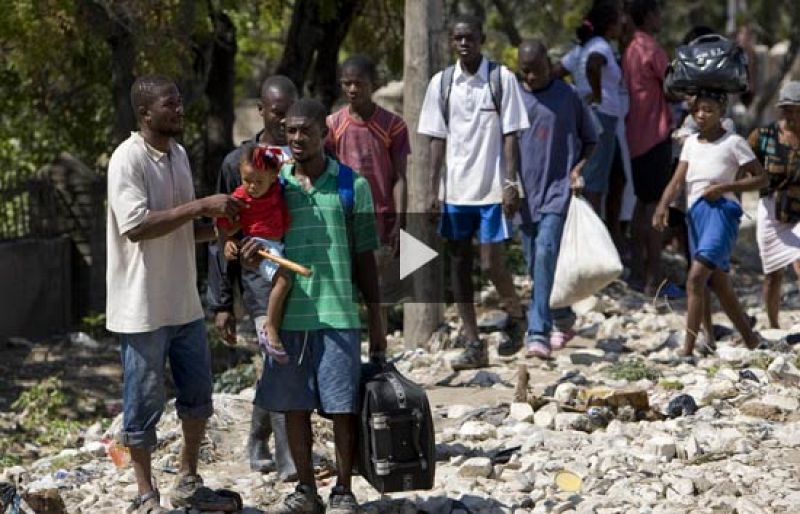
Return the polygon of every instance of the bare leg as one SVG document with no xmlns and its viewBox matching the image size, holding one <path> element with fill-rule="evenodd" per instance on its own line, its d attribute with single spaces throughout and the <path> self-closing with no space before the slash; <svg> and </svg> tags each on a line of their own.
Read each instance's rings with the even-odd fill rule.
<svg viewBox="0 0 800 514">
<path fill-rule="evenodd" d="M 615 157 L 610 174 L 608 193 L 606 199 L 606 208 L 605 217 L 609 232 L 619 252 L 623 255 L 625 242 L 621 225 L 621 212 L 625 186 L 625 177 L 622 163 L 618 153 Z M 620 151 L 618 146 L 616 152 Z"/>
<path fill-rule="evenodd" d="M 337 485 L 343 487 L 346 492 L 351 490 L 352 469 L 356 451 L 356 439 L 357 433 L 356 416 L 351 414 L 338 414 L 333 416 L 334 435 L 337 461 Z"/>
<path fill-rule="evenodd" d="M 470 240 L 463 241 L 449 241 L 451 252 L 451 280 L 458 312 L 462 320 L 464 333 L 468 341 L 475 341 L 479 340 L 476 315 L 474 303 L 474 291 L 472 281 L 473 248 Z"/>
<path fill-rule="evenodd" d="M 196 419 L 186 418 L 181 420 L 184 439 L 184 444 L 181 452 L 180 461 L 180 475 L 197 475 L 199 449 L 205 435 L 206 419 Z"/>
<path fill-rule="evenodd" d="M 299 483 L 310 487 L 316 491 L 316 484 L 313 469 L 312 449 L 313 443 L 310 415 L 310 411 L 290 411 L 286 413 L 287 430 L 290 449 L 296 468 Z"/>
<path fill-rule="evenodd" d="M 712 316 L 711 292 L 708 286 L 705 286 L 703 293 L 703 315 L 702 324 L 706 339 L 707 345 L 712 348 L 715 348 L 715 343 L 716 343 L 714 334 Z"/>
<path fill-rule="evenodd" d="M 767 274 L 763 286 L 763 300 L 765 305 L 770 326 L 770 328 L 780 328 L 779 323 L 779 312 L 781 296 L 781 285 L 784 272 L 783 269 Z"/>
<path fill-rule="evenodd" d="M 495 286 L 501 299 L 510 315 L 517 318 L 524 317 L 524 312 L 519 297 L 514 286 L 512 277 L 506 265 L 506 256 L 504 242 L 480 245 L 481 261 L 481 267 L 483 271 L 487 273 L 490 279 Z"/>
<path fill-rule="evenodd" d="M 292 286 L 292 279 L 288 273 L 284 269 L 279 269 L 274 276 L 267 309 L 266 333 L 269 340 L 269 344 L 274 348 L 283 351 L 283 345 L 280 338 L 279 332 L 282 322 L 286 299 Z"/>
<path fill-rule="evenodd" d="M 723 309 L 743 338 L 747 347 L 751 349 L 758 347 L 759 342 L 755 334 L 750 326 L 749 320 L 741 306 L 732 287 L 730 279 L 727 273 L 720 270 L 715 270 L 711 276 L 711 282 L 714 292 L 717 296 Z"/>
<path fill-rule="evenodd" d="M 132 465 L 137 483 L 139 496 L 146 494 L 153 490 L 153 486 L 151 466 L 151 454 L 150 449 L 129 447 Z"/>
<path fill-rule="evenodd" d="M 687 328 L 683 353 L 688 356 L 693 354 L 696 339 L 700 326 L 703 315 L 706 284 L 713 270 L 695 259 L 692 263 L 687 280 Z"/>
</svg>

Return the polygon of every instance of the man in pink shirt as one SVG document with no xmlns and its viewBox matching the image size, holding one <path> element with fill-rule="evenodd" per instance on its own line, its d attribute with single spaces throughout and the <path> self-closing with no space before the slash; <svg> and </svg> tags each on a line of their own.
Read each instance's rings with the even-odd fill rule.
<svg viewBox="0 0 800 514">
<path fill-rule="evenodd" d="M 656 205 L 670 178 L 670 167 L 672 161 L 670 135 L 670 111 L 663 89 L 663 81 L 669 61 L 666 53 L 652 36 L 660 30 L 661 20 L 660 11 L 657 0 L 633 0 L 628 6 L 628 13 L 636 28 L 632 40 L 625 50 L 623 57 L 624 80 L 630 95 L 630 109 L 626 119 L 626 131 L 631 159 L 634 189 L 637 201 L 633 219 L 635 256 L 631 282 L 634 286 L 643 287 L 645 294 L 654 294 L 661 278 L 660 255 L 662 244 L 661 235 L 653 229 L 650 222 Z"/>
</svg>

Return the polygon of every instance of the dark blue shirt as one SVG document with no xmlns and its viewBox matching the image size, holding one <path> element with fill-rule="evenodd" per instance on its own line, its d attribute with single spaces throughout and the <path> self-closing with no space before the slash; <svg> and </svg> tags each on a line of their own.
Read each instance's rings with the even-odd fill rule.
<svg viewBox="0 0 800 514">
<path fill-rule="evenodd" d="M 560 80 L 556 79 L 543 89 L 532 92 L 521 86 L 524 104 L 531 127 L 520 132 L 521 179 L 525 193 L 521 214 L 524 223 L 538 222 L 544 213 L 565 214 L 571 197 L 569 173 L 579 160 L 584 146 L 597 143 L 597 135 L 588 109 L 571 86 Z"/>
</svg>

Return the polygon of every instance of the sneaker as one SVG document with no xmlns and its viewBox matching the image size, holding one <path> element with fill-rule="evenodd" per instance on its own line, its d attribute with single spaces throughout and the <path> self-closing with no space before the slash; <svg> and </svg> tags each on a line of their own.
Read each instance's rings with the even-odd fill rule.
<svg viewBox="0 0 800 514">
<path fill-rule="evenodd" d="M 523 317 L 511 317 L 505 331 L 509 338 L 504 340 L 498 345 L 498 354 L 502 356 L 511 356 L 518 352 L 523 346 L 523 340 L 527 327 L 526 319 Z"/>
<path fill-rule="evenodd" d="M 547 341 L 539 337 L 534 336 L 526 338 L 526 357 L 536 357 L 545 360 L 551 360 L 551 349 Z"/>
<path fill-rule="evenodd" d="M 454 371 L 483 368 L 488 366 L 488 355 L 485 343 L 479 340 L 468 342 L 462 354 L 451 361 L 451 366 Z"/>
<path fill-rule="evenodd" d="M 265 509 L 264 514 L 323 514 L 325 511 L 325 507 L 320 497 L 312 487 L 300 484 L 296 487 L 295 491 L 287 496 L 279 503 Z"/>
<path fill-rule="evenodd" d="M 343 487 L 337 486 L 332 489 L 326 512 L 328 514 L 355 514 L 359 512 L 359 506 L 353 493 L 349 491 L 345 491 Z"/>
<path fill-rule="evenodd" d="M 158 490 L 153 490 L 148 493 L 137 497 L 133 500 L 131 505 L 127 508 L 126 512 L 130 514 L 164 514 L 168 512 L 165 508 L 161 507 L 160 502 L 160 496 Z"/>
<path fill-rule="evenodd" d="M 555 330 L 551 331 L 549 342 L 552 350 L 559 350 L 564 348 L 570 340 L 574 338 L 576 334 L 572 329 L 561 331 L 563 330 Z"/>
<path fill-rule="evenodd" d="M 197 490 L 203 486 L 203 479 L 198 475 L 187 475 L 178 476 L 173 487 L 170 497 L 170 502 L 175 509 L 183 509 L 192 507 L 191 499 Z"/>
</svg>

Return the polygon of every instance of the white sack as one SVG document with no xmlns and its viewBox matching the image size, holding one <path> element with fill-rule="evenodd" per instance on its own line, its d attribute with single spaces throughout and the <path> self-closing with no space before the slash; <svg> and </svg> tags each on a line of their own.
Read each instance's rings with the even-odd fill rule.
<svg viewBox="0 0 800 514">
<path fill-rule="evenodd" d="M 613 281 L 621 274 L 623 267 L 618 253 L 612 239 L 603 222 L 596 214 L 589 203 L 581 197 L 574 196 L 571 200 L 564 227 L 550 302 L 552 309 L 569 306 L 595 293 Z"/>
</svg>

